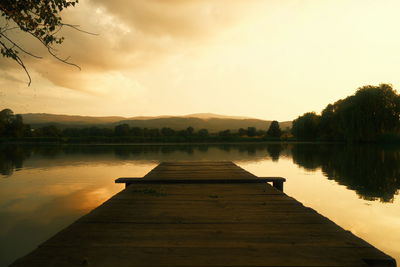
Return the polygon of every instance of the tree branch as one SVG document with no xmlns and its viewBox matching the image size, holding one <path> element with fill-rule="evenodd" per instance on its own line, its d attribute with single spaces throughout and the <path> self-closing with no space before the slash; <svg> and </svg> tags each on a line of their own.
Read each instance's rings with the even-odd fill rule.
<svg viewBox="0 0 400 267">
<path fill-rule="evenodd" d="M 41 43 L 47 50 L 50 55 L 62 63 L 76 67 L 81 70 L 78 65 L 69 61 L 70 57 L 64 59 L 59 57 L 52 45 L 63 43 L 64 37 L 55 36 L 64 26 L 66 26 L 87 34 L 96 35 L 96 34 L 79 29 L 79 25 L 67 24 L 63 23 L 60 15 L 61 11 L 69 7 L 74 7 L 78 2 L 78 0 L 48 0 L 44 1 L 30 0 L 0 0 L 0 14 L 6 21 L 4 27 L 0 27 L 0 39 L 3 38 L 6 42 L 0 40 L 1 54 L 5 57 L 10 58 L 16 61 L 25 71 L 29 79 L 28 87 L 31 83 L 31 78 L 27 69 L 23 61 L 18 54 L 19 51 L 38 59 L 43 58 L 26 50 L 6 34 L 6 32 L 18 29 L 31 35 Z M 13 22 L 18 26 L 14 27 L 9 27 L 9 21 Z"/>
<path fill-rule="evenodd" d="M 11 53 L 13 54 L 6 55 L 6 57 L 10 57 L 14 59 L 17 63 L 18 64 L 22 67 L 26 74 L 29 80 L 28 82 L 28 86 L 30 86 L 32 79 L 31 81 L 31 77 L 27 69 L 22 60 L 16 53 Z M 0 41 L 0 45 L 3 46 L 4 50 L 5 48 L 7 52 L 8 51 L 12 50 L 12 48 L 8 48 L 2 41 Z"/>
<path fill-rule="evenodd" d="M 3 37 L 12 44 L 20 50 L 28 55 L 29 55 L 35 58 L 41 59 L 43 57 L 37 56 L 25 50 L 20 46 L 13 41 L 4 34 L 2 33 L 0 33 L 0 38 Z"/>
</svg>

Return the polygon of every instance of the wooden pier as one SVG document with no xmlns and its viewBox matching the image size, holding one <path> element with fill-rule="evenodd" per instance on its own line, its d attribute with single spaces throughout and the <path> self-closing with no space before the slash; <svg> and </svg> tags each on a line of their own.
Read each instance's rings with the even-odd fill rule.
<svg viewBox="0 0 400 267">
<path fill-rule="evenodd" d="M 284 179 L 279 177 L 259 178 L 230 162 L 178 162 L 174 163 L 162 163 L 142 178 L 121 178 L 116 181 L 130 185 L 97 208 L 51 238 L 28 255 L 14 262 L 12 266 L 155 266 L 181 267 L 276 266 L 396 266 L 395 260 L 311 209 L 304 206 L 300 203 L 282 192 Z M 267 183 L 272 182 L 276 188 Z"/>
</svg>

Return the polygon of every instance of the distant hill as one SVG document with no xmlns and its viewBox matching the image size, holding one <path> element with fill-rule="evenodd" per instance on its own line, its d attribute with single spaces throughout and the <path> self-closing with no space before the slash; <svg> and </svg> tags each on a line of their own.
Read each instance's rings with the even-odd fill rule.
<svg viewBox="0 0 400 267">
<path fill-rule="evenodd" d="M 149 128 L 156 128 L 169 127 L 178 130 L 185 129 L 190 126 L 197 130 L 203 128 L 207 129 L 211 132 L 216 132 L 228 129 L 235 131 L 240 128 L 255 127 L 258 129 L 267 129 L 271 121 L 257 119 L 244 117 L 219 115 L 210 113 L 201 113 L 182 116 L 165 116 L 149 117 L 145 116 L 128 118 L 116 116 L 106 117 L 75 116 L 71 115 L 62 115 L 39 113 L 22 114 L 25 123 L 29 124 L 34 128 L 41 127 L 47 125 L 55 125 L 60 128 L 75 127 L 88 127 L 92 126 L 103 127 L 113 127 L 119 124 L 126 123 L 132 127 Z M 291 126 L 292 121 L 288 121 L 280 123 L 281 128 L 284 129 Z"/>
<path fill-rule="evenodd" d="M 40 124 L 44 124 L 53 123 L 70 125 L 70 124 L 74 125 L 78 125 L 82 124 L 85 125 L 113 123 L 121 120 L 125 120 L 127 118 L 118 116 L 102 117 L 83 116 L 73 115 L 60 115 L 56 114 L 38 113 L 30 113 L 26 114 L 21 114 L 25 123 L 33 125 Z"/>
<path fill-rule="evenodd" d="M 209 119 L 213 118 L 226 119 L 253 119 L 249 117 L 237 116 L 233 116 L 223 115 L 211 113 L 194 113 L 196 114 L 192 114 L 181 116 L 187 118 L 192 118 Z"/>
</svg>

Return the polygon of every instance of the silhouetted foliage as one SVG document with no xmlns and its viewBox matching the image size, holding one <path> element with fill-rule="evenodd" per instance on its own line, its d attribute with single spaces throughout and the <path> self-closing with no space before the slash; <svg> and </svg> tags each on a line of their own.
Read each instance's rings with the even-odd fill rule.
<svg viewBox="0 0 400 267">
<path fill-rule="evenodd" d="M 337 141 L 344 140 L 344 138 L 343 134 L 339 129 L 338 121 L 335 117 L 335 109 L 334 105 L 330 104 L 321 112 L 321 114 L 319 128 L 319 139 L 324 140 L 330 140 Z"/>
<path fill-rule="evenodd" d="M 172 129 L 167 127 L 165 127 L 161 129 L 161 134 L 164 136 L 174 136 L 175 134 L 175 130 Z"/>
<path fill-rule="evenodd" d="M 107 128 L 90 127 L 88 128 L 67 128 L 63 130 L 62 131 L 62 136 L 67 137 L 81 137 L 88 136 L 99 137 L 103 136 L 106 137 L 110 137 L 114 135 L 114 133 L 113 129 Z"/>
<path fill-rule="evenodd" d="M 221 131 L 217 134 L 222 137 L 226 137 L 231 135 L 231 131 L 229 130 L 223 130 L 225 131 Z"/>
<path fill-rule="evenodd" d="M 383 134 L 395 132 L 399 130 L 400 123 L 399 119 L 400 113 L 400 98 L 390 85 L 382 84 L 379 86 L 365 86 L 358 89 L 355 95 L 339 101 L 334 104 L 333 111 L 333 119 L 337 121 L 338 129 L 338 134 L 342 133 L 347 141 L 376 141 L 379 136 Z"/>
<path fill-rule="evenodd" d="M 279 123 L 279 122 L 275 120 L 273 121 L 272 121 L 270 125 L 268 130 L 267 131 L 267 135 L 270 137 L 279 138 L 281 136 L 282 132 L 280 128 Z"/>
<path fill-rule="evenodd" d="M 18 114 L 14 115 L 13 111 L 9 109 L 3 109 L 0 113 L 0 137 L 11 137 L 20 138 L 24 136 L 26 136 L 30 134 L 30 129 L 29 125 L 25 125 L 23 122 L 22 116 Z"/>
<path fill-rule="evenodd" d="M 64 128 L 65 126 L 55 123 L 42 124 L 43 126 L 31 129 L 29 125 L 23 124 L 22 116 L 18 115 L 14 115 L 10 109 L 4 109 L 0 114 L 0 142 L 51 142 L 74 143 L 122 143 L 165 142 L 245 142 L 257 142 L 267 140 L 264 138 L 267 132 L 251 127 L 244 129 L 239 129 L 236 132 L 229 129 L 215 133 L 211 133 L 206 129 L 201 129 L 197 131 L 191 126 L 181 130 L 176 130 L 168 127 L 164 127 L 160 129 L 154 128 L 141 128 L 133 125 L 133 127 L 126 123 L 115 125 L 114 128 L 98 127 L 94 126 L 74 128 Z"/>
<path fill-rule="evenodd" d="M 54 44 L 61 44 L 65 38 L 57 36 L 58 31 L 65 26 L 77 29 L 77 26 L 63 23 L 60 14 L 66 8 L 75 6 L 79 0 L 48 0 L 44 1 L 24 0 L 0 0 L 0 12 L 1 16 L 6 21 L 0 27 L 0 41 L 1 53 L 4 57 L 12 59 L 24 69 L 29 79 L 29 85 L 31 80 L 20 53 L 38 58 L 41 58 L 29 52 L 19 44 L 18 40 L 10 36 L 11 33 L 17 30 L 27 33 L 37 39 L 48 51 L 52 56 L 65 63 L 75 65 L 67 61 L 67 59 L 62 59 L 57 56 L 53 47 Z"/>
<path fill-rule="evenodd" d="M 205 137 L 209 136 L 209 133 L 207 129 L 201 129 L 198 131 L 198 135 L 201 137 Z"/>
<path fill-rule="evenodd" d="M 60 137 L 62 132 L 54 125 L 48 125 L 50 126 L 45 126 L 37 129 L 33 132 L 33 136 L 38 137 Z"/>
<path fill-rule="evenodd" d="M 158 129 L 149 129 L 145 128 L 143 132 L 144 137 L 145 136 L 152 137 L 160 137 L 161 135 L 160 130 Z"/>
<path fill-rule="evenodd" d="M 130 132 L 130 126 L 127 124 L 123 124 L 115 126 L 114 131 L 115 135 L 118 136 L 129 136 Z"/>
<path fill-rule="evenodd" d="M 253 137 L 257 135 L 257 131 L 255 127 L 248 127 L 247 131 L 247 135 L 250 137 Z"/>
<path fill-rule="evenodd" d="M 292 131 L 293 135 L 299 139 L 308 140 L 344 140 L 348 142 L 374 142 L 386 135 L 399 135 L 400 125 L 400 97 L 389 84 L 382 84 L 378 86 L 365 86 L 358 89 L 354 95 L 330 104 L 318 115 L 314 113 L 307 113 L 293 121 L 293 126 Z"/>
<path fill-rule="evenodd" d="M 143 132 L 141 128 L 137 127 L 132 127 L 130 130 L 130 134 L 133 136 L 139 137 L 137 136 L 143 136 Z"/>
<path fill-rule="evenodd" d="M 193 135 L 194 131 L 194 128 L 190 126 L 186 129 L 187 136 L 188 135 L 190 136 Z"/>
<path fill-rule="evenodd" d="M 309 112 L 299 117 L 293 121 L 292 132 L 292 134 L 296 137 L 300 139 L 307 140 L 315 140 L 318 136 L 318 131 L 320 120 L 320 116 L 313 112 Z"/>
<path fill-rule="evenodd" d="M 241 127 L 238 131 L 239 136 L 247 136 L 247 130 L 242 128 Z"/>
</svg>

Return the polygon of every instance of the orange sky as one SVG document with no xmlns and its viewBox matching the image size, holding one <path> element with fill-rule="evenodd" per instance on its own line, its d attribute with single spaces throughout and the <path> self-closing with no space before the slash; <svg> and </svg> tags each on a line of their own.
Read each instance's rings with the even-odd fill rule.
<svg viewBox="0 0 400 267">
<path fill-rule="evenodd" d="M 80 24 L 81 28 L 99 34 L 94 36 L 68 30 L 62 31 L 67 39 L 62 46 L 58 47 L 60 56 L 71 56 L 71 60 L 81 66 L 81 71 L 46 57 L 42 60 L 25 58 L 33 80 L 32 86 L 27 87 L 27 77 L 13 62 L 0 59 L 0 108 L 8 107 L 19 113 L 38 112 L 102 116 L 107 115 L 137 116 L 144 115 L 179 115 L 204 112 L 255 117 L 263 119 L 291 120 L 308 111 L 319 111 L 328 104 L 353 93 L 358 87 L 369 84 L 390 83 L 397 89 L 400 83 L 400 55 L 399 50 L 400 4 L 399 0 L 210 0 L 113 0 L 82 0 L 78 7 L 63 13 L 65 23 Z M 41 55 L 46 55 L 41 46 L 21 33 L 13 36 L 21 41 L 24 46 Z"/>
</svg>

